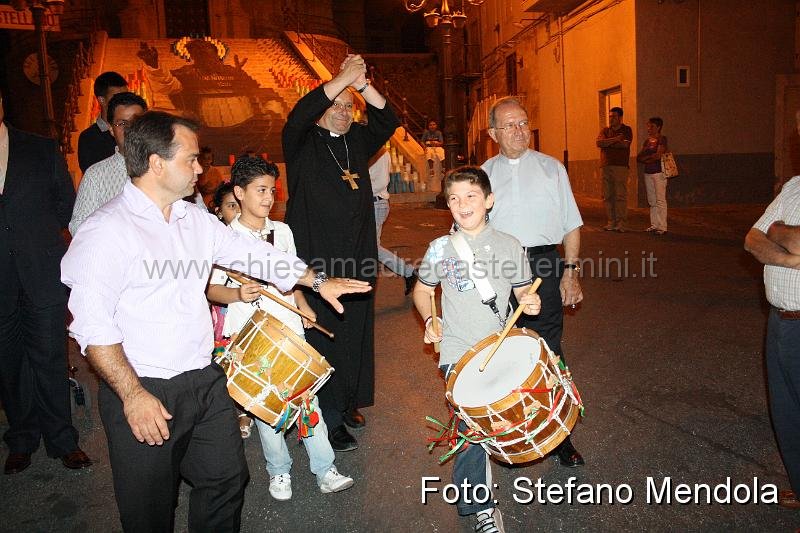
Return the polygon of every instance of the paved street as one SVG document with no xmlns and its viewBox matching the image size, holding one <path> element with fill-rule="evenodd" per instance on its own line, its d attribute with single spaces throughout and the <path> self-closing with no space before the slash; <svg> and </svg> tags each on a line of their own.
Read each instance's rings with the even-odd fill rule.
<svg viewBox="0 0 800 533">
<path fill-rule="evenodd" d="M 580 201 L 586 225 L 583 235 L 583 285 L 586 301 L 566 318 L 564 349 L 587 410 L 573 433 L 573 442 L 588 462 L 583 468 L 565 469 L 550 458 L 523 468 L 493 465 L 494 480 L 507 531 L 790 531 L 800 526 L 800 513 L 778 509 L 777 505 L 714 503 L 714 486 L 728 482 L 730 498 L 757 499 L 764 484 L 788 485 L 768 418 L 762 351 L 766 313 L 759 265 L 742 249 L 744 233 L 763 211 L 763 205 L 670 210 L 670 232 L 660 238 L 640 231 L 622 234 L 600 231 L 604 219 L 599 201 Z M 462 519 L 437 493 L 421 504 L 421 478 L 441 477 L 440 490 L 449 480 L 451 464 L 437 465 L 438 450 L 429 455 L 424 444 L 434 431 L 426 426 L 425 415 L 445 419 L 444 385 L 436 370 L 435 356 L 422 342 L 422 326 L 402 290 L 402 279 L 382 276 L 377 287 L 376 406 L 364 410 L 368 427 L 358 434 L 360 449 L 336 456 L 339 469 L 357 480 L 354 488 L 340 494 L 320 494 L 294 432 L 290 435 L 294 497 L 290 502 L 274 502 L 267 492 L 268 481 L 257 435 L 245 442 L 251 475 L 243 515 L 243 531 L 420 531 L 471 532 L 474 519 Z M 40 450 L 25 473 L 0 477 L 0 532 L 119 532 L 104 435 L 94 406 L 89 414 L 80 409 L 74 415 L 84 449 L 96 463 L 85 471 L 68 471 Z M 419 259 L 430 240 L 445 233 L 450 223 L 449 211 L 396 205 L 384 230 L 384 244 L 405 257 Z M 532 494 L 518 488 L 526 482 L 566 486 L 573 475 L 575 484 L 610 485 L 615 501 L 610 505 L 607 491 L 597 504 L 516 503 Z M 677 484 L 710 484 L 712 504 L 700 503 L 679 504 L 675 501 Z M 91 400 L 96 398 L 96 382 L 80 357 L 73 353 L 72 362 L 80 367 L 79 378 L 89 384 Z M 176 531 L 185 531 L 189 491 L 183 487 L 176 517 Z M 633 210 L 630 226 L 643 229 L 648 225 L 645 209 Z M 653 502 L 671 480 L 673 503 Z M 717 487 L 716 496 L 726 498 L 726 486 Z M 648 503 L 648 477 L 655 486 Z"/>
</svg>

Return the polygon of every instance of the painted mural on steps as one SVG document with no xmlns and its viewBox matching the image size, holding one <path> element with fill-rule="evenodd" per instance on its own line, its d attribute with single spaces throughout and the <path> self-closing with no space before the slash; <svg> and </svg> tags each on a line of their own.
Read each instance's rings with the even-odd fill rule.
<svg viewBox="0 0 800 533">
<path fill-rule="evenodd" d="M 143 41 L 136 55 L 143 62 L 139 92 L 143 93 L 152 109 L 176 113 L 195 119 L 201 124 L 200 137 L 201 145 L 211 146 L 216 156 L 215 164 L 226 164 L 231 155 L 236 156 L 244 153 L 267 154 L 270 159 L 281 162 L 283 158 L 280 143 L 280 133 L 291 106 L 273 88 L 263 87 L 243 69 L 248 60 L 233 53 L 225 43 L 209 37 L 197 38 L 184 37 L 172 43 L 171 52 L 188 62 L 179 68 L 169 69 L 160 62 L 158 49 Z M 320 82 L 309 78 L 301 80 L 284 79 L 279 72 L 273 72 L 280 86 L 292 86 L 301 93 L 307 92 Z M 232 55 L 232 61 L 225 62 Z"/>
</svg>

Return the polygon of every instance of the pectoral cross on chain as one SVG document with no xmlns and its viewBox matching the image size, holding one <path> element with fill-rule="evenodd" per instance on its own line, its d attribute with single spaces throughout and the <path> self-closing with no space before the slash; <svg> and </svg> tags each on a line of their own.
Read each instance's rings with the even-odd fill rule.
<svg viewBox="0 0 800 533">
<path fill-rule="evenodd" d="M 346 170 L 344 170 L 344 174 L 341 176 L 343 181 L 348 181 L 350 185 L 352 190 L 355 190 L 359 188 L 354 179 L 360 179 L 360 176 L 356 173 L 351 173 L 349 169 Z"/>
</svg>

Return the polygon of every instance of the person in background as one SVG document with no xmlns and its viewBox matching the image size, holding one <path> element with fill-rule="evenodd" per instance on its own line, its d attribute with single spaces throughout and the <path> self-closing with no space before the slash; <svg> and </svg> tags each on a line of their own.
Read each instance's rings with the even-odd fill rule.
<svg viewBox="0 0 800 533">
<path fill-rule="evenodd" d="M 198 176 L 197 190 L 202 196 L 203 202 L 209 210 L 213 209 L 212 205 L 214 193 L 224 180 L 222 173 L 217 168 L 213 166 L 213 153 L 211 147 L 205 146 L 201 147 L 200 156 L 198 161 L 203 170 L 202 174 Z"/>
<path fill-rule="evenodd" d="M 650 207 L 650 225 L 646 231 L 653 232 L 657 235 L 664 235 L 667 231 L 667 208 L 666 193 L 668 180 L 662 171 L 661 162 L 661 156 L 668 151 L 667 137 L 661 134 L 663 120 L 659 117 L 651 117 L 646 124 L 648 136 L 644 142 L 641 150 L 637 156 L 637 161 L 644 164 L 644 174 L 648 203 Z"/>
<path fill-rule="evenodd" d="M 227 226 L 240 214 L 240 208 L 233 192 L 233 185 L 229 182 L 223 182 L 217 189 L 214 194 L 212 210 L 219 220 Z M 228 309 L 228 305 L 211 303 L 212 324 L 214 333 L 215 353 L 219 350 L 223 350 L 229 342 L 229 336 L 224 336 L 225 320 Z M 250 438 L 254 420 L 246 411 L 240 410 L 237 405 L 239 426 L 242 439 Z M 211 274 L 212 280 L 219 269 L 214 269 Z"/>
<path fill-rule="evenodd" d="M 233 185 L 229 182 L 223 182 L 217 189 L 214 194 L 213 203 L 213 210 L 218 219 L 226 225 L 230 225 L 231 221 L 240 213 L 239 205 L 233 193 Z"/>
<path fill-rule="evenodd" d="M 627 182 L 629 171 L 630 147 L 633 138 L 631 128 L 622 123 L 623 111 L 622 107 L 612 107 L 608 114 L 609 126 L 602 129 L 597 137 L 596 144 L 600 149 L 601 154 L 600 163 L 602 174 L 603 195 L 607 216 L 607 224 L 603 227 L 607 231 L 625 232 L 627 228 Z"/>
<path fill-rule="evenodd" d="M 780 453 L 789 479 L 790 489 L 778 491 L 778 506 L 790 509 L 800 509 L 800 361 L 798 354 L 800 350 L 800 176 L 795 176 L 784 185 L 781 191 L 746 235 L 744 248 L 764 265 L 763 278 L 767 300 L 770 304 L 765 347 L 766 367 L 771 418 Z"/>
<path fill-rule="evenodd" d="M 65 467 L 76 469 L 88 467 L 93 463 L 78 445 L 78 432 L 72 424 L 67 367 L 66 316 L 67 291 L 59 278 L 59 263 L 67 247 L 61 233 L 67 226 L 75 198 L 75 192 L 65 163 L 54 140 L 18 130 L 4 124 L 3 96 L 0 92 L 0 220 L 5 231 L 0 231 L 0 323 L 0 397 L 9 424 L 3 438 L 9 450 L 4 467 L 4 474 L 18 474 L 31 466 L 31 457 L 43 439 L 47 456 L 60 459 Z"/>
<path fill-rule="evenodd" d="M 108 112 L 111 122 L 111 127 L 110 131 L 117 145 L 113 155 L 89 167 L 84 174 L 79 185 L 75 204 L 69 226 L 70 233 L 74 236 L 81 224 L 100 207 L 119 194 L 126 183 L 130 181 L 124 159 L 124 137 L 126 128 L 132 123 L 134 119 L 147 111 L 147 103 L 139 96 L 130 92 L 123 92 L 114 95 L 108 105 Z"/>
<path fill-rule="evenodd" d="M 445 157 L 443 145 L 444 141 L 442 132 L 438 128 L 438 124 L 434 119 L 428 122 L 427 128 L 423 133 L 421 137 L 421 141 L 425 149 L 425 155 L 428 162 L 429 172 L 432 176 L 434 173 L 434 162 L 437 161 L 441 165 Z"/>
<path fill-rule="evenodd" d="M 100 112 L 95 123 L 80 133 L 78 144 L 78 160 L 81 171 L 85 172 L 90 166 L 111 156 L 115 153 L 116 143 L 110 131 L 111 127 L 108 115 L 108 106 L 112 97 L 117 93 L 129 91 L 127 81 L 117 72 L 110 71 L 100 74 L 95 80 L 93 90 L 100 107 Z"/>
<path fill-rule="evenodd" d="M 404 261 L 398 256 L 382 246 L 380 242 L 382 227 L 388 217 L 390 209 L 389 198 L 390 196 L 387 189 L 390 179 L 391 155 L 385 146 L 372 158 L 369 170 L 373 194 L 373 204 L 375 212 L 376 231 L 378 248 L 378 260 L 393 272 L 403 277 L 405 281 L 405 295 L 410 294 L 416 282 L 417 275 L 413 267 Z"/>
</svg>

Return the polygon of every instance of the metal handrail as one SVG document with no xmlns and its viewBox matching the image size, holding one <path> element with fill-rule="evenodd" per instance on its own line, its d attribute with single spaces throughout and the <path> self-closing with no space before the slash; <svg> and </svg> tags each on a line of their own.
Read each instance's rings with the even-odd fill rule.
<svg viewBox="0 0 800 533">
<path fill-rule="evenodd" d="M 70 81 L 67 86 L 67 94 L 60 124 L 58 125 L 60 150 L 65 157 L 69 154 L 74 152 L 71 141 L 72 135 L 77 129 L 75 121 L 75 116 L 80 113 L 79 100 L 82 95 L 80 84 L 81 80 L 89 76 L 91 66 L 94 60 L 94 37 L 88 39 L 88 44 L 84 45 L 84 41 L 78 42 L 78 50 L 72 65 Z"/>
</svg>

